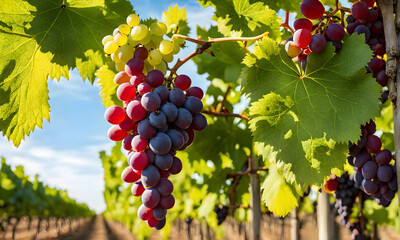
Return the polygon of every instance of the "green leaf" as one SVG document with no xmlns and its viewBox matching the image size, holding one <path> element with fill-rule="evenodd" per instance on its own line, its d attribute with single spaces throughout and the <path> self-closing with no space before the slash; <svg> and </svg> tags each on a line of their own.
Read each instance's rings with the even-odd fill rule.
<svg viewBox="0 0 400 240">
<path fill-rule="evenodd" d="M 13 0 L 4 0 L 0 9 L 0 48 L 2 52 L 0 56 L 0 110 L 2 114 L 0 118 L 0 131 L 18 147 L 24 136 L 29 134 L 37 126 L 42 127 L 43 119 L 50 120 L 49 112 L 47 80 L 62 77 L 68 78 L 70 69 L 76 67 L 83 78 L 93 82 L 95 77 L 93 72 L 107 61 L 101 41 L 104 36 L 112 33 L 113 29 L 125 21 L 125 16 L 132 12 L 132 5 L 127 0 L 103 0 L 87 1 L 71 0 L 62 5 L 62 1 L 38 0 L 31 1 Z"/>
<path fill-rule="evenodd" d="M 253 36 L 261 34 L 265 32 L 269 32 L 271 37 L 275 39 L 281 36 L 279 25 L 279 19 L 276 12 L 261 2 L 256 2 L 251 4 L 249 0 L 212 0 L 210 1 L 200 1 L 204 6 L 212 4 L 216 9 L 215 13 L 218 24 L 218 30 L 226 36 L 230 36 L 232 31 L 239 32 L 244 36 Z"/>
<path fill-rule="evenodd" d="M 370 74 L 366 74 L 364 67 L 371 57 L 370 51 L 361 36 L 354 35 L 345 39 L 342 50 L 338 54 L 334 54 L 333 46 L 329 44 L 322 54 L 310 54 L 305 72 L 300 72 L 294 63 L 287 55 L 284 48 L 266 37 L 255 49 L 254 54 L 246 56 L 245 62 L 248 66 L 242 74 L 244 90 L 251 98 L 253 103 L 250 109 L 251 120 L 250 127 L 252 129 L 258 152 L 271 161 L 277 161 L 284 172 L 287 180 L 310 184 L 322 182 L 324 176 L 329 175 L 331 168 L 343 166 L 346 152 L 346 145 L 337 142 L 357 141 L 360 134 L 360 126 L 376 115 L 379 104 L 379 87 Z"/>
<path fill-rule="evenodd" d="M 236 83 L 240 74 L 240 70 L 245 66 L 241 63 L 246 53 L 243 44 L 236 42 L 220 42 L 222 43 L 213 44 L 209 49 L 215 54 L 215 58 L 209 54 L 205 53 L 197 56 L 193 59 L 197 66 L 197 72 L 200 74 L 208 73 L 210 75 L 206 78 L 209 80 L 213 80 L 215 78 L 219 78 L 226 82 L 231 82 Z M 224 36 L 218 32 L 217 27 L 213 26 L 208 30 L 197 27 L 197 35 L 206 41 L 209 37 L 214 38 L 219 38 Z"/>
<path fill-rule="evenodd" d="M 293 208 L 297 207 L 299 198 L 300 189 L 294 184 L 287 183 L 284 177 L 280 174 L 275 166 L 271 166 L 267 177 L 264 181 L 261 187 L 262 191 L 262 199 L 270 211 L 274 213 L 277 216 L 284 216 L 291 212 Z"/>
<path fill-rule="evenodd" d="M 167 32 L 168 34 L 173 32 L 177 27 L 179 32 L 175 32 L 184 35 L 188 35 L 190 31 L 190 29 L 188 26 L 187 19 L 186 8 L 182 8 L 180 11 L 176 3 L 175 7 L 169 6 L 168 10 L 167 11 L 163 11 L 162 16 L 162 21 L 166 24 L 168 28 Z"/>
<path fill-rule="evenodd" d="M 261 0 L 272 9 L 276 10 L 274 11 L 278 11 L 281 9 L 291 12 L 300 12 L 299 6 L 302 1 L 303 0 L 278 0 L 280 1 L 272 0 Z"/>
<path fill-rule="evenodd" d="M 217 201 L 217 194 L 213 193 L 211 193 L 207 195 L 202 202 L 202 203 L 198 210 L 200 219 L 201 218 L 205 218 L 207 219 L 209 214 L 213 211 Z"/>
<path fill-rule="evenodd" d="M 104 105 L 104 106 L 109 107 L 116 105 L 122 106 L 120 101 L 116 95 L 116 92 L 118 85 L 114 83 L 114 78 L 116 74 L 113 70 L 111 70 L 106 64 L 96 71 L 95 76 L 100 80 L 96 83 L 100 85 L 100 96 Z"/>
</svg>

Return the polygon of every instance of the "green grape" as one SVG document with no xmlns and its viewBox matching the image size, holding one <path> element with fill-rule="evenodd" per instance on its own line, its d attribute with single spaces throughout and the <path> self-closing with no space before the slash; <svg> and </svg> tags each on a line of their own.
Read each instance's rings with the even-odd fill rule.
<svg viewBox="0 0 400 240">
<path fill-rule="evenodd" d="M 127 21 L 126 19 L 128 25 L 131 27 L 135 27 L 136 26 L 140 23 L 140 19 L 138 15 L 136 14 L 131 14 L 127 17 Z"/>
<path fill-rule="evenodd" d="M 122 62 L 120 58 L 119 59 L 119 54 L 121 50 L 122 47 L 119 47 L 115 53 L 111 54 L 111 58 L 114 62 L 118 63 Z"/>
<path fill-rule="evenodd" d="M 173 53 L 168 53 L 170 54 L 163 54 L 162 57 L 163 60 L 169 63 L 173 61 L 174 57 Z"/>
<path fill-rule="evenodd" d="M 167 54 L 171 53 L 174 48 L 174 44 L 168 40 L 162 40 L 160 43 L 159 47 L 160 51 L 163 55 L 167 55 Z"/>
<path fill-rule="evenodd" d="M 136 47 L 139 43 L 138 41 L 134 41 L 131 36 L 132 35 L 128 35 L 128 41 L 127 41 L 130 46 L 132 47 Z"/>
<path fill-rule="evenodd" d="M 139 25 L 132 28 L 131 35 L 133 40 L 138 41 L 139 41 L 145 38 L 147 34 L 148 30 L 149 31 L 147 26 L 143 24 L 139 24 Z"/>
<path fill-rule="evenodd" d="M 107 42 L 111 41 L 115 40 L 114 39 L 112 35 L 109 35 L 105 36 L 102 40 L 103 47 Z"/>
<path fill-rule="evenodd" d="M 126 44 L 128 39 L 127 37 L 128 36 L 122 33 L 117 33 L 114 37 L 114 41 L 118 46 L 122 46 Z"/>
<path fill-rule="evenodd" d="M 148 42 L 150 43 L 145 44 L 146 49 L 153 49 L 157 48 L 157 45 L 152 41 Z"/>
<path fill-rule="evenodd" d="M 142 72 L 143 72 L 143 74 L 147 75 L 147 74 L 149 71 L 154 69 L 154 67 L 149 63 L 147 59 L 144 61 L 144 68 Z"/>
<path fill-rule="evenodd" d="M 167 27 L 164 23 L 160 22 L 155 22 L 150 25 L 150 30 L 152 33 L 153 34 L 158 36 L 162 36 L 167 33 Z"/>
<path fill-rule="evenodd" d="M 118 46 L 114 41 L 111 41 L 107 42 L 104 46 L 104 50 L 106 54 L 112 54 L 116 52 L 118 48 Z"/>
<path fill-rule="evenodd" d="M 143 46 L 144 45 L 150 42 L 152 38 L 152 35 L 150 31 L 148 31 L 146 35 L 140 42 Z"/>
<path fill-rule="evenodd" d="M 174 47 L 171 53 L 174 54 L 174 55 L 179 53 L 181 48 L 180 49 L 180 45 L 176 44 L 177 43 L 174 43 Z"/>
<path fill-rule="evenodd" d="M 119 32 L 124 34 L 127 35 L 130 33 L 131 29 L 128 24 L 122 24 L 118 26 Z"/>
<path fill-rule="evenodd" d="M 125 63 L 121 62 L 119 63 L 115 63 L 115 68 L 118 72 L 125 71 Z"/>
<path fill-rule="evenodd" d="M 154 49 L 149 52 L 148 61 L 152 66 L 155 66 L 161 63 L 162 61 L 162 55 L 160 51 L 161 50 L 155 49 Z"/>
<path fill-rule="evenodd" d="M 175 44 L 180 45 L 184 44 L 185 40 L 183 38 L 177 37 L 175 37 L 170 40 Z"/>
<path fill-rule="evenodd" d="M 114 37 L 119 31 L 119 29 L 117 27 L 115 30 L 114 28 L 113 35 Z"/>
<path fill-rule="evenodd" d="M 159 70 L 165 75 L 167 71 L 167 65 L 166 63 L 162 61 L 161 63 L 154 67 Z"/>
<path fill-rule="evenodd" d="M 152 41 L 157 45 L 155 46 L 159 46 L 161 42 L 163 39 L 163 37 L 162 36 L 152 35 Z"/>
<path fill-rule="evenodd" d="M 125 63 L 129 61 L 132 57 L 133 59 L 134 52 L 134 48 L 129 45 L 125 45 L 121 47 L 120 46 L 120 50 L 118 54 L 118 58 L 123 62 Z"/>
</svg>

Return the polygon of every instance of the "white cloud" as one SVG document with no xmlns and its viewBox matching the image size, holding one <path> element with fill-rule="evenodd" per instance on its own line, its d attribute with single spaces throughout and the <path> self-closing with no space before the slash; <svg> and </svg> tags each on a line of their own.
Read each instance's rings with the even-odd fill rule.
<svg viewBox="0 0 400 240">
<path fill-rule="evenodd" d="M 103 196 L 104 184 L 104 174 L 101 162 L 99 158 L 99 151 L 104 150 L 109 150 L 113 144 L 93 145 L 83 146 L 83 150 L 57 150 L 47 146 L 37 145 L 31 142 L 25 142 L 17 149 L 9 142 L 4 138 L 0 138 L 0 155 L 6 158 L 8 164 L 14 167 L 20 165 L 24 166 L 25 172 L 32 180 L 37 173 L 39 176 L 39 180 L 52 187 L 67 190 L 70 197 L 76 199 L 77 201 L 86 203 L 92 209 L 99 213 L 103 211 L 106 207 Z"/>
</svg>

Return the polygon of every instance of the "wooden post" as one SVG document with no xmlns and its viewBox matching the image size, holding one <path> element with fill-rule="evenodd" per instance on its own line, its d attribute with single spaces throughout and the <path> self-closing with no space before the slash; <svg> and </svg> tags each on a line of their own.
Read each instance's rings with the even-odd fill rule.
<svg viewBox="0 0 400 240">
<path fill-rule="evenodd" d="M 329 196 L 323 189 L 322 191 L 319 195 L 318 199 L 317 212 L 318 226 L 318 230 L 319 240 L 333 240 L 334 238 L 334 223 L 332 215 L 330 209 Z"/>
<path fill-rule="evenodd" d="M 261 207 L 260 186 L 260 181 L 257 172 L 253 172 L 250 170 L 257 168 L 258 166 L 257 159 L 255 156 L 251 156 L 249 160 L 250 175 L 250 196 L 251 220 L 250 239 L 253 240 L 260 240 L 260 233 L 261 211 Z"/>
<path fill-rule="evenodd" d="M 296 208 L 292 210 L 291 217 L 291 235 L 290 239 L 293 240 L 300 240 L 300 236 L 299 231 L 300 226 L 298 213 L 298 209 L 296 206 Z"/>
</svg>

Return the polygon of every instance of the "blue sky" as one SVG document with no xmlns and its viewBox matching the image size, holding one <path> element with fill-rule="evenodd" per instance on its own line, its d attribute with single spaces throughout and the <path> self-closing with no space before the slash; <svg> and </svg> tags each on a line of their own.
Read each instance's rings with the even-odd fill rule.
<svg viewBox="0 0 400 240">
<path fill-rule="evenodd" d="M 0 156 L 5 157 L 11 166 L 23 165 L 27 174 L 32 177 L 36 174 L 40 174 L 40 180 L 51 186 L 67 190 L 70 196 L 81 202 L 85 202 L 97 212 L 101 212 L 106 208 L 103 197 L 103 189 L 104 185 L 102 165 L 98 153 L 103 150 L 109 151 L 114 144 L 107 137 L 107 131 L 110 125 L 104 120 L 104 113 L 105 109 L 99 97 L 99 88 L 97 84 L 92 85 L 88 82 L 83 82 L 77 71 L 73 70 L 70 74 L 70 80 L 63 79 L 59 82 L 48 80 L 51 112 L 51 123 L 45 122 L 42 129 L 36 128 L 34 132 L 22 142 L 18 150 L 4 137 L 0 137 Z M 211 17 L 214 13 L 212 8 L 203 9 L 195 0 L 168 1 L 164 0 L 150 1 L 143 0 L 141 1 L 132 1 L 136 11 L 141 18 L 154 17 L 161 19 L 162 10 L 167 10 L 169 6 L 177 3 L 179 7 L 186 7 L 189 24 L 192 29 L 192 35 L 195 31 L 195 26 L 208 27 L 212 24 Z M 199 76 L 196 72 L 196 67 L 191 61 L 182 66 L 179 72 L 191 76 L 194 85 L 206 88 L 207 84 L 205 80 L 206 76 Z M 177 56 L 183 57 L 194 51 L 195 45 L 188 42 L 188 48 Z"/>
</svg>

